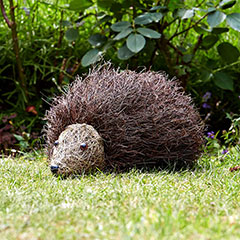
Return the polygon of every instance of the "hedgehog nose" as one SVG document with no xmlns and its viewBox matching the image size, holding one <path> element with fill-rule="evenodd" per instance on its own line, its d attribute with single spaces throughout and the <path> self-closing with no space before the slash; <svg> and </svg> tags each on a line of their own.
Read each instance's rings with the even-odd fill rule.
<svg viewBox="0 0 240 240">
<path fill-rule="evenodd" d="M 59 166 L 55 165 L 51 165 L 50 168 L 52 173 L 55 174 L 58 172 Z"/>
</svg>

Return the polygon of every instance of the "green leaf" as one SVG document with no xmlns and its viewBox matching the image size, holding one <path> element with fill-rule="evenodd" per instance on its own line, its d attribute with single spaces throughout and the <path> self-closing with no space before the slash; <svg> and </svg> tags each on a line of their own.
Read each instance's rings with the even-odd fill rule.
<svg viewBox="0 0 240 240">
<path fill-rule="evenodd" d="M 230 26 L 232 28 L 235 30 L 240 32 L 240 13 L 231 13 L 233 14 L 229 14 L 227 17 L 227 22 Z"/>
<path fill-rule="evenodd" d="M 150 11 L 154 11 L 159 10 L 164 12 L 167 11 L 168 8 L 165 6 L 155 6 L 151 8 Z"/>
<path fill-rule="evenodd" d="M 184 14 L 181 18 L 184 19 L 188 19 L 193 17 L 194 15 L 194 10 L 192 9 L 190 10 L 186 10 Z"/>
<path fill-rule="evenodd" d="M 133 29 L 131 28 L 127 28 L 123 30 L 114 37 L 113 40 L 119 40 L 126 37 L 127 36 L 131 33 Z"/>
<path fill-rule="evenodd" d="M 158 22 L 162 19 L 163 15 L 161 12 L 158 12 L 154 13 L 146 13 L 137 17 L 135 19 L 134 18 L 135 24 L 142 25 L 148 24 L 154 21 L 154 22 Z"/>
<path fill-rule="evenodd" d="M 106 15 L 102 17 L 98 17 L 98 21 L 96 22 L 92 28 L 93 29 L 102 24 L 103 23 L 107 22 L 113 19 L 112 18 L 112 17 L 108 15 Z"/>
<path fill-rule="evenodd" d="M 79 38 L 79 34 L 78 30 L 73 28 L 70 28 L 66 31 L 65 36 L 68 41 L 74 41 L 78 39 Z"/>
<path fill-rule="evenodd" d="M 216 8 L 215 7 L 211 7 L 207 9 L 207 12 L 210 13 L 216 11 Z"/>
<path fill-rule="evenodd" d="M 111 29 L 116 32 L 120 32 L 125 29 L 131 26 L 130 22 L 126 21 L 120 21 L 122 22 L 118 22 L 112 25 L 111 24 Z"/>
<path fill-rule="evenodd" d="M 235 6 L 236 1 L 234 0 L 224 0 L 220 2 L 219 5 L 222 9 L 224 9 L 231 8 L 234 4 Z"/>
<path fill-rule="evenodd" d="M 136 22 L 134 23 L 139 25 L 143 24 L 143 25 L 151 23 L 153 20 L 150 15 L 151 14 L 147 13 L 142 15 L 141 15 L 137 17 L 133 20 Z"/>
<path fill-rule="evenodd" d="M 63 27 L 67 26 L 71 26 L 72 25 L 71 22 L 64 20 L 61 22 L 61 24 Z"/>
<path fill-rule="evenodd" d="M 231 63 L 232 63 L 238 60 L 238 59 L 240 55 L 239 50 L 234 46 L 227 42 L 225 42 L 220 44 L 219 44 L 217 48 L 219 54 L 222 58 L 225 61 L 230 64 Z"/>
<path fill-rule="evenodd" d="M 118 52 L 118 58 L 121 60 L 126 60 L 130 58 L 134 55 L 136 54 L 134 53 L 128 49 L 126 45 L 125 45 L 119 49 Z"/>
<path fill-rule="evenodd" d="M 187 10 L 183 8 L 180 8 L 173 11 L 173 18 L 178 18 L 178 17 L 182 18 Z"/>
<path fill-rule="evenodd" d="M 214 4 L 212 2 L 208 2 L 207 1 L 206 6 L 210 7 L 214 7 Z"/>
<path fill-rule="evenodd" d="M 98 23 L 99 25 L 105 22 L 112 20 L 113 17 L 108 15 L 105 15 L 105 16 L 99 19 Z"/>
<path fill-rule="evenodd" d="M 182 58 L 185 63 L 188 63 L 192 60 L 193 56 L 192 54 L 187 54 L 182 57 L 184 58 Z"/>
<path fill-rule="evenodd" d="M 24 138 L 20 135 L 13 134 L 15 138 L 19 141 L 24 141 Z"/>
<path fill-rule="evenodd" d="M 102 47 L 103 51 L 105 52 L 110 48 L 111 48 L 113 44 L 113 40 L 111 39 L 109 39 L 106 44 Z"/>
<path fill-rule="evenodd" d="M 205 82 L 206 82 L 212 77 L 212 73 L 206 70 L 202 70 L 200 77 L 201 80 Z"/>
<path fill-rule="evenodd" d="M 211 32 L 214 34 L 219 34 L 224 33 L 229 31 L 229 29 L 227 28 L 213 28 Z"/>
<path fill-rule="evenodd" d="M 113 2 L 112 0 L 97 0 L 97 5 L 102 8 L 106 8 L 104 9 L 110 8 Z"/>
<path fill-rule="evenodd" d="M 140 51 L 144 48 L 146 41 L 144 37 L 142 35 L 138 34 L 132 34 L 128 36 L 127 41 L 127 46 L 129 49 L 131 51 L 135 53 L 139 52 Z"/>
<path fill-rule="evenodd" d="M 161 34 L 156 31 L 153 30 L 149 28 L 137 28 L 137 31 L 141 34 L 146 37 L 151 38 L 157 39 L 161 37 Z"/>
<path fill-rule="evenodd" d="M 183 53 L 188 51 L 187 50 L 187 49 L 183 47 L 179 46 L 177 46 L 177 49 Z"/>
<path fill-rule="evenodd" d="M 194 27 L 194 29 L 197 33 L 202 34 L 204 34 L 208 32 L 212 32 L 211 31 L 206 24 L 202 23 Z"/>
<path fill-rule="evenodd" d="M 149 13 L 150 17 L 154 22 L 158 22 L 162 19 L 163 15 L 161 12 L 158 12 L 154 13 Z"/>
<path fill-rule="evenodd" d="M 88 0 L 72 0 L 69 5 L 69 10 L 78 11 L 83 11 L 88 8 L 93 4 L 92 1 Z"/>
<path fill-rule="evenodd" d="M 89 43 L 93 46 L 98 47 L 105 43 L 107 39 L 105 36 L 98 33 L 96 34 L 91 35 L 89 39 L 88 38 Z"/>
<path fill-rule="evenodd" d="M 202 42 L 201 45 L 203 49 L 207 50 L 213 47 L 219 39 L 220 38 L 216 35 L 209 35 L 205 37 Z"/>
<path fill-rule="evenodd" d="M 226 16 L 225 14 L 219 11 L 213 11 L 215 12 L 211 12 L 208 16 L 207 20 L 208 24 L 212 27 L 215 27 L 221 23 L 225 20 Z"/>
<path fill-rule="evenodd" d="M 215 85 L 222 89 L 226 90 L 230 90 L 233 91 L 234 89 L 233 85 L 233 81 L 230 75 L 225 72 L 218 72 L 214 74 L 214 81 Z"/>
<path fill-rule="evenodd" d="M 81 65 L 85 67 L 90 65 L 98 61 L 100 57 L 101 53 L 98 49 L 92 49 L 90 50 L 83 56 L 81 62 L 83 64 Z"/>
</svg>

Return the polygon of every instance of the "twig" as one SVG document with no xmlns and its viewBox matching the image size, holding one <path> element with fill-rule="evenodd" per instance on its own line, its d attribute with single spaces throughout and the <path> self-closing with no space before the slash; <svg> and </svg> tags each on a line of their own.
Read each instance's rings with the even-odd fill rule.
<svg viewBox="0 0 240 240">
<path fill-rule="evenodd" d="M 203 34 L 201 34 L 198 38 L 198 40 L 193 50 L 193 56 L 195 54 L 197 50 L 200 46 L 202 42 Z"/>
<path fill-rule="evenodd" d="M 19 82 L 22 89 L 24 93 L 24 99 L 26 99 L 27 95 L 26 83 L 25 82 L 25 77 L 21 61 L 20 56 L 19 44 L 18 39 L 16 25 L 15 16 L 14 11 L 16 7 L 14 6 L 13 1 L 14 0 L 9 0 L 10 6 L 10 10 L 11 22 L 9 19 L 6 14 L 5 8 L 4 7 L 3 0 L 0 0 L 1 10 L 4 18 L 8 26 L 11 30 L 13 43 L 13 47 L 16 59 L 16 61 L 19 77 Z"/>
<path fill-rule="evenodd" d="M 148 65 L 148 69 L 150 69 L 153 64 L 155 56 L 156 56 L 156 53 L 158 49 L 158 47 L 156 44 L 155 47 L 151 55 L 151 57 Z"/>
<path fill-rule="evenodd" d="M 5 20 L 7 24 L 10 29 L 12 28 L 12 24 L 13 24 L 8 18 L 4 7 L 3 0 L 0 0 L 1 10 L 2 13 Z"/>
<path fill-rule="evenodd" d="M 209 12 L 207 13 L 203 16 L 196 22 L 192 25 L 185 29 L 175 34 L 170 38 L 169 39 L 168 41 L 170 41 L 177 36 L 182 34 L 188 31 L 192 28 L 194 27 L 199 23 L 206 17 L 209 15 Z"/>
<path fill-rule="evenodd" d="M 13 4 L 13 0 L 9 0 L 10 4 L 10 14 L 12 22 L 12 24 L 11 28 L 12 32 L 13 46 L 16 58 L 16 61 L 19 75 L 21 87 L 23 88 L 25 94 L 27 95 L 26 87 L 25 82 L 25 78 L 21 61 L 20 56 L 19 44 L 18 39 L 16 25 L 15 16 L 14 12 L 15 8 Z"/>
<path fill-rule="evenodd" d="M 214 73 L 218 72 L 222 70 L 224 70 L 235 65 L 239 64 L 240 62 L 240 61 L 236 61 L 236 62 L 230 64 L 220 68 L 213 70 L 212 73 Z"/>
<path fill-rule="evenodd" d="M 183 53 L 172 44 L 169 42 L 167 42 L 167 46 L 168 45 L 175 50 L 178 54 L 179 55 L 183 56 Z"/>
</svg>

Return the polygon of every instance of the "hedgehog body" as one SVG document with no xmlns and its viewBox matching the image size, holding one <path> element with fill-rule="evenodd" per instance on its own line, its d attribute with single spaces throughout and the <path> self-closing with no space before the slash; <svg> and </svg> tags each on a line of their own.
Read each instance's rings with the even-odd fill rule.
<svg viewBox="0 0 240 240">
<path fill-rule="evenodd" d="M 198 112 L 195 108 L 190 97 L 183 92 L 183 90 L 175 80 L 169 80 L 165 73 L 158 73 L 150 71 L 138 73 L 128 70 L 122 71 L 114 69 L 110 64 L 93 69 L 84 79 L 78 78 L 70 85 L 68 91 L 63 95 L 54 99 L 51 109 L 46 114 L 47 123 L 45 131 L 48 155 L 51 163 L 53 157 L 53 153 L 55 148 L 54 143 L 68 126 L 74 124 L 86 124 L 92 126 L 104 141 L 104 152 L 105 164 L 101 165 L 110 168 L 117 168 L 137 166 L 161 166 L 165 164 L 176 164 L 181 165 L 192 164 L 200 154 L 200 147 L 203 142 L 203 133 L 204 127 Z M 73 166 L 70 160 L 66 167 L 70 173 Z M 71 155 L 82 155 L 74 150 Z M 80 144 L 81 140 L 75 144 Z M 78 172 L 83 172 L 80 168 Z"/>
</svg>

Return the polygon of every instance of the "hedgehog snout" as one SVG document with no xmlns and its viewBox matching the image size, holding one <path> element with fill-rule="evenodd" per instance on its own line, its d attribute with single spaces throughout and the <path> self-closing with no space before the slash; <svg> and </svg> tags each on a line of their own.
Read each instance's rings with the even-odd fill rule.
<svg viewBox="0 0 240 240">
<path fill-rule="evenodd" d="M 58 165 L 51 165 L 50 167 L 51 171 L 53 174 L 57 174 L 59 167 Z"/>
</svg>

